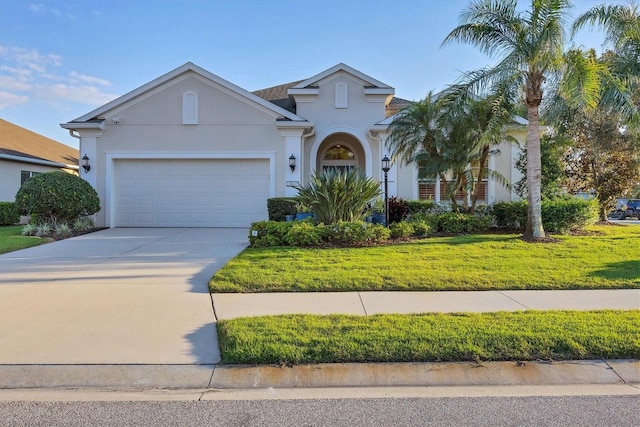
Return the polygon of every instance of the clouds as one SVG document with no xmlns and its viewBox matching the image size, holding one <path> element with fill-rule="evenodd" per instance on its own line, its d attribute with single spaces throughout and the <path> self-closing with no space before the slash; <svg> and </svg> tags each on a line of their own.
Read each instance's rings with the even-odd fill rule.
<svg viewBox="0 0 640 427">
<path fill-rule="evenodd" d="M 28 105 L 31 100 L 38 100 L 57 106 L 70 102 L 95 107 L 115 99 L 118 95 L 110 94 L 106 90 L 111 84 L 108 80 L 93 76 L 82 74 L 73 70 L 65 72 L 62 56 L 55 54 L 43 54 L 36 50 L 19 47 L 0 45 L 0 86 L 3 90 L 0 94 L 0 110 L 21 105 Z M 38 5 L 33 5 L 32 11 L 37 12 Z"/>
</svg>

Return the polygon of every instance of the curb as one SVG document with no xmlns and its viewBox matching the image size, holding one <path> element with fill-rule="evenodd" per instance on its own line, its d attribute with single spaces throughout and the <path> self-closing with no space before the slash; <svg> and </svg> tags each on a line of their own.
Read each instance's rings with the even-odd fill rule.
<svg viewBox="0 0 640 427">
<path fill-rule="evenodd" d="M 277 388 L 370 387 L 411 386 L 498 386 L 543 385 L 626 384 L 640 384 L 640 359 L 625 360 L 594 360 L 547 362 L 464 362 L 340 364 L 325 364 L 286 366 L 176 365 L 0 365 L 0 389 L 106 388 L 246 389 Z"/>
</svg>

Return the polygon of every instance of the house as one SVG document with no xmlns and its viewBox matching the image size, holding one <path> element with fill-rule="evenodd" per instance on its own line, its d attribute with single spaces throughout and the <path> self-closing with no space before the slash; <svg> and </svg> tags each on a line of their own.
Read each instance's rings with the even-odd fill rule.
<svg viewBox="0 0 640 427">
<path fill-rule="evenodd" d="M 97 191 L 103 208 L 96 217 L 97 225 L 111 227 L 243 227 L 267 217 L 266 200 L 271 197 L 297 195 L 292 185 L 305 182 L 313 170 L 360 168 L 368 176 L 382 181 L 381 160 L 387 152 L 385 142 L 392 115 L 410 102 L 394 97 L 394 88 L 344 64 L 338 64 L 310 78 L 251 93 L 192 63 L 186 64 L 76 119 L 60 125 L 80 140 L 80 155 L 88 157 L 90 169 L 80 173 Z M 419 182 L 416 168 L 395 164 L 388 173 L 389 194 L 411 199 L 422 197 L 440 197 L 441 189 L 437 182 Z M 500 157 L 492 159 L 492 166 L 513 182 L 520 177 L 513 163 L 520 150 L 505 143 Z M 513 196 L 511 191 L 490 180 L 486 185 L 485 200 L 510 200 Z M 514 135 L 522 141 L 527 136 L 524 129 L 514 129 Z"/>
<path fill-rule="evenodd" d="M 0 118 L 0 201 L 6 201 L 13 202 L 18 190 L 23 183 L 32 176 L 39 173 L 61 170 L 70 173 L 78 174 L 78 150 L 4 120 Z"/>
</svg>

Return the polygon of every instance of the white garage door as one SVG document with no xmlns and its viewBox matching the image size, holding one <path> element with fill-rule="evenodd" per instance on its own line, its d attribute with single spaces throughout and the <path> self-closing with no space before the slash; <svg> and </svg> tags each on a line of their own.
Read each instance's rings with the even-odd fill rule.
<svg viewBox="0 0 640 427">
<path fill-rule="evenodd" d="M 115 226 L 128 227 L 247 227 L 252 222 L 267 219 L 266 201 L 269 196 L 269 161 L 265 159 L 207 159 L 161 160 L 122 159 L 114 161 L 115 183 Z"/>
</svg>

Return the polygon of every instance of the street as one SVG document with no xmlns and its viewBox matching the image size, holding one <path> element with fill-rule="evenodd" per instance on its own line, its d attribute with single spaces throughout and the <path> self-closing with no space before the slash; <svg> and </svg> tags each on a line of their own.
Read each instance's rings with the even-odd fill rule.
<svg viewBox="0 0 640 427">
<path fill-rule="evenodd" d="M 370 398 L 266 400 L 158 401 L 47 402 L 43 401 L 12 401 L 0 402 L 0 426 L 157 426 L 170 425 L 193 426 L 423 426 L 629 426 L 640 425 L 640 400 L 638 395 L 628 395 L 571 396 L 470 397 L 402 398 Z"/>
</svg>

